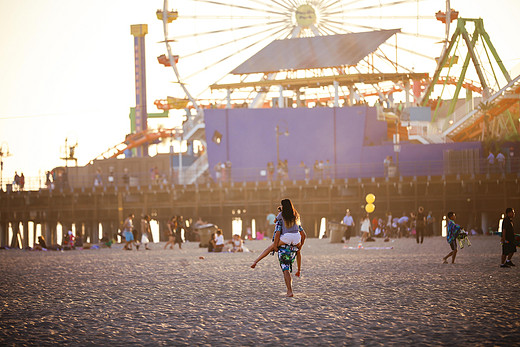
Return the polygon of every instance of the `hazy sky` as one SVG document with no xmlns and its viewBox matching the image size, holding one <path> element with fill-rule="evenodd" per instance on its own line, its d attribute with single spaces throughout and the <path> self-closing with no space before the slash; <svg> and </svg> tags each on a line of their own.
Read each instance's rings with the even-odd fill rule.
<svg viewBox="0 0 520 347">
<path fill-rule="evenodd" d="M 155 18 L 155 11 L 163 6 L 161 0 L 0 0 L 0 142 L 7 142 L 13 156 L 4 159 L 4 177 L 12 178 L 15 170 L 29 176 L 37 176 L 39 170 L 44 171 L 64 163 L 58 159 L 66 137 L 78 141 L 77 155 L 82 166 L 108 148 L 122 141 L 129 130 L 129 108 L 135 104 L 133 53 L 133 38 L 130 34 L 130 25 L 144 23 L 150 25 L 147 40 L 147 83 L 149 112 L 158 112 L 152 101 L 168 96 L 173 78 L 171 71 L 156 63 L 156 57 L 165 52 L 164 44 L 157 43 L 162 37 L 162 24 Z M 520 0 L 452 0 L 452 7 L 460 11 L 463 17 L 482 17 L 492 40 L 509 70 L 520 63 L 520 46 L 518 42 Z M 438 1 L 440 10 L 445 1 Z M 175 8 L 175 1 L 170 1 L 171 7 Z"/>
</svg>

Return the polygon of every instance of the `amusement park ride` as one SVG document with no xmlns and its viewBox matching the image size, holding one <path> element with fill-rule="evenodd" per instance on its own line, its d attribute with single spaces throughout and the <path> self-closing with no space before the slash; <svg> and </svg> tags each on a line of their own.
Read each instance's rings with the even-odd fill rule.
<svg viewBox="0 0 520 347">
<path fill-rule="evenodd" d="M 211 108 L 315 107 L 320 106 L 338 107 L 372 103 L 378 106 L 379 119 L 388 121 L 389 134 L 397 132 L 405 139 L 413 133 L 420 143 L 483 141 L 490 138 L 506 138 L 518 135 L 518 115 L 513 116 L 509 110 L 518 106 L 520 94 L 520 76 L 510 76 L 484 28 L 483 20 L 462 18 L 452 9 L 448 0 L 444 11 L 433 12 L 432 1 L 384 1 L 362 0 L 355 1 L 307 0 L 268 2 L 246 0 L 239 5 L 232 1 L 194 0 L 179 2 L 177 10 L 170 10 L 166 0 L 161 11 L 157 9 L 157 18 L 162 21 L 166 53 L 157 58 L 159 63 L 173 70 L 175 76 L 174 95 L 153 103 L 162 113 L 148 115 L 146 109 L 146 89 L 144 63 L 144 37 L 147 33 L 147 25 L 131 26 L 135 40 L 136 89 L 135 127 L 123 142 L 102 153 L 97 159 L 117 157 L 137 148 L 137 156 L 147 155 L 147 145 L 156 141 L 175 138 L 205 142 L 204 123 L 204 110 Z M 186 110 L 187 118 L 181 128 L 152 130 L 147 127 L 147 117 L 167 117 L 170 110 Z M 418 134 L 400 115 L 417 106 L 428 107 L 431 111 L 430 121 L 418 125 L 425 130 Z M 207 156 L 204 152 L 197 165 L 201 172 L 208 169 Z M 172 38 L 168 27 L 178 23 Z M 424 52 L 440 51 L 438 59 Z M 462 88 L 466 93 L 465 99 L 458 99 Z M 424 4 L 425 13 L 420 11 L 419 3 Z M 421 33 L 420 29 L 428 28 L 428 33 Z M 456 30 L 449 30 L 453 22 Z M 197 50 L 195 41 L 202 47 Z M 441 42 L 442 49 L 435 48 Z M 348 44 L 349 52 L 343 49 Z M 373 47 L 366 42 L 376 43 Z"/>
</svg>

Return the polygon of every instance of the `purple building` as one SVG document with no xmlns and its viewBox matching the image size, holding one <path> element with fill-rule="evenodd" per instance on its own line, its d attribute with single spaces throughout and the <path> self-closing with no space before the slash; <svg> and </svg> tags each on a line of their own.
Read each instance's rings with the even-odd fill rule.
<svg viewBox="0 0 520 347">
<path fill-rule="evenodd" d="M 385 173 L 383 163 L 386 156 L 392 156 L 395 163 L 397 159 L 393 143 L 388 138 L 387 122 L 377 120 L 376 108 L 364 106 L 336 108 L 322 107 L 314 108 L 228 109 L 206 109 L 205 114 L 207 148 L 211 175 L 215 178 L 215 168 L 218 163 L 230 162 L 232 166 L 231 175 L 233 181 L 259 181 L 267 179 L 266 168 L 268 162 L 273 162 L 276 167 L 278 152 L 281 160 L 287 160 L 289 171 L 289 179 L 304 179 L 304 172 L 300 162 L 311 168 L 311 177 L 316 178 L 313 167 L 316 160 L 330 163 L 330 177 L 338 179 L 364 177 L 382 177 Z M 479 162 L 483 154 L 481 142 L 452 143 L 427 145 L 401 142 L 399 156 L 399 174 L 405 176 L 415 176 L 438 175 L 454 173 L 477 173 L 481 171 Z M 461 162 L 460 157 L 466 158 Z"/>
</svg>

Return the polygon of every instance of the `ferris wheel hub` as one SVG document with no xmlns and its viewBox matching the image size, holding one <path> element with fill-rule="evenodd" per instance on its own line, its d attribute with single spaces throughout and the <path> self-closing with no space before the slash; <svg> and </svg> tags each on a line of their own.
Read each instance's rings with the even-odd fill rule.
<svg viewBox="0 0 520 347">
<path fill-rule="evenodd" d="M 314 7 L 308 4 L 303 4 L 305 5 L 301 5 L 296 9 L 295 16 L 297 25 L 303 28 L 306 28 L 312 25 L 316 24 L 317 20 L 316 12 L 314 8 Z"/>
</svg>

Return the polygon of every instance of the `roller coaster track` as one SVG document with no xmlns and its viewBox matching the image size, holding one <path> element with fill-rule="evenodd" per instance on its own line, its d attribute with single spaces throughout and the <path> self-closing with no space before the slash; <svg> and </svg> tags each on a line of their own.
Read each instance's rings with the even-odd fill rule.
<svg viewBox="0 0 520 347">
<path fill-rule="evenodd" d="M 442 135 L 450 137 L 453 141 L 459 142 L 472 140 L 482 134 L 482 129 L 485 125 L 484 121 L 486 116 L 488 117 L 487 121 L 489 122 L 510 108 L 512 105 L 520 100 L 520 75 L 513 79 L 504 87 L 484 101 L 484 103 L 491 104 L 492 106 L 489 110 L 475 109 L 468 113 L 467 113 L 460 117 L 454 116 L 454 123 L 443 132 Z"/>
<path fill-rule="evenodd" d="M 482 94 L 483 90 L 483 89 L 479 84 L 478 82 L 472 80 L 466 79 L 464 79 L 462 86 L 465 89 Z M 440 77 L 437 82 L 436 84 L 442 84 L 457 85 L 458 81 L 459 80 L 455 77 Z"/>
<path fill-rule="evenodd" d="M 174 129 L 149 129 L 133 134 L 128 135 L 124 141 L 110 148 L 95 158 L 95 159 L 99 160 L 111 158 L 115 158 L 123 154 L 126 150 L 130 150 L 138 147 L 143 145 L 147 143 L 149 144 L 160 139 L 170 138 L 175 136 L 178 130 Z"/>
</svg>

